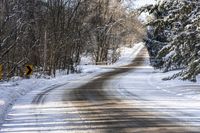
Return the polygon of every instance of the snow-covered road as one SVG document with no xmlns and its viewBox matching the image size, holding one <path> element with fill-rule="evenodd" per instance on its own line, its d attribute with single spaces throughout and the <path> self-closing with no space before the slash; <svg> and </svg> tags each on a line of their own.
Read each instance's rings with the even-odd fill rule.
<svg viewBox="0 0 200 133">
<path fill-rule="evenodd" d="M 169 120 L 174 122 L 173 126 L 180 125 L 185 127 L 190 131 L 180 131 L 183 132 L 200 132 L 200 100 L 199 96 L 200 91 L 200 87 L 199 83 L 193 83 L 186 81 L 174 80 L 164 81 L 161 79 L 172 74 L 172 73 L 161 74 L 160 72 L 156 72 L 153 68 L 149 66 L 148 56 L 146 55 L 144 63 L 140 66 L 137 66 L 137 68 L 130 71 L 117 76 L 106 82 L 105 88 L 110 86 L 110 90 L 109 94 L 116 96 L 120 99 L 127 101 L 131 105 L 141 109 L 144 111 L 150 112 L 158 118 L 163 119 Z M 181 132 L 178 130 L 172 130 L 172 132 Z"/>
<path fill-rule="evenodd" d="M 54 85 L 41 90 L 37 89 L 31 92 L 19 99 L 8 114 L 5 122 L 2 127 L 1 132 L 6 133 L 32 133 L 45 132 L 68 133 L 72 132 L 79 133 L 84 132 L 111 133 L 109 132 L 118 133 L 116 132 L 123 133 L 128 132 L 132 133 L 136 132 L 141 133 L 166 133 L 183 132 L 187 133 L 200 131 L 199 125 L 200 111 L 200 102 L 197 98 L 189 96 L 185 91 L 189 92 L 195 91 L 197 92 L 199 87 L 198 84 L 186 83 L 179 81 L 161 81 L 160 74 L 155 72 L 148 64 L 146 59 L 147 55 L 146 51 L 143 49 L 130 65 L 128 65 L 121 67 L 114 67 L 110 68 L 115 70 L 95 76 L 87 76 L 61 84 Z M 185 90 L 183 93 L 182 89 Z"/>
</svg>

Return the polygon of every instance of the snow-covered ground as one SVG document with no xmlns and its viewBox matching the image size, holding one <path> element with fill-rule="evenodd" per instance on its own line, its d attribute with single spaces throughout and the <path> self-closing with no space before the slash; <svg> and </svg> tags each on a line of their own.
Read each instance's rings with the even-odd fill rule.
<svg viewBox="0 0 200 133">
<path fill-rule="evenodd" d="M 185 121 L 192 125 L 199 125 L 199 120 L 195 120 L 194 122 L 190 122 L 192 118 L 196 119 L 200 118 L 200 110 L 199 112 L 200 104 L 200 77 L 198 78 L 198 82 L 194 83 L 187 81 L 176 80 L 164 81 L 161 79 L 173 74 L 175 72 L 163 73 L 154 70 L 153 68 L 149 66 L 148 60 L 146 60 L 144 65 L 140 67 L 136 70 L 121 75 L 111 82 L 107 83 L 116 86 L 111 88 L 117 88 L 117 92 L 112 93 L 121 93 L 120 98 L 123 97 L 123 99 L 128 99 L 127 94 L 133 94 L 139 97 L 143 105 L 152 109 L 158 111 L 171 115 L 175 118 L 178 118 Z M 21 97 L 31 91 L 35 91 L 40 92 L 45 91 L 47 88 L 61 85 L 65 85 L 73 81 L 78 81 L 92 78 L 100 74 L 105 72 L 112 71 L 113 67 L 117 67 L 128 64 L 133 60 L 143 47 L 143 43 L 138 43 L 140 44 L 135 44 L 133 48 L 129 48 L 125 47 L 121 48 L 121 56 L 115 64 L 107 66 L 99 65 L 100 66 L 91 65 L 91 58 L 84 58 L 81 65 L 79 67 L 82 73 L 78 74 L 63 75 L 59 75 L 58 77 L 49 79 L 41 78 L 37 79 L 37 78 L 26 79 L 20 80 L 20 79 L 7 82 L 0 83 L 0 126 L 3 122 L 3 120 L 6 113 L 19 97 Z M 143 6 L 144 4 L 141 0 L 136 3 L 137 7 Z M 155 0 L 150 0 L 146 2 L 152 3 Z M 134 82 L 127 82 L 127 78 L 128 79 Z M 174 109 L 174 114 L 170 112 Z M 138 105 L 142 105 L 139 102 Z"/>
<path fill-rule="evenodd" d="M 135 44 L 133 48 L 127 48 L 125 47 L 121 48 L 121 56 L 118 61 L 114 64 L 109 66 L 105 66 L 99 65 L 100 66 L 90 65 L 84 65 L 91 61 L 89 60 L 91 59 L 84 59 L 85 63 L 83 61 L 83 65 L 82 65 L 78 66 L 81 68 L 82 73 L 78 74 L 63 75 L 59 74 L 56 78 L 44 79 L 46 78 L 40 78 L 38 79 L 33 77 L 30 79 L 22 79 L 24 80 L 17 79 L 7 82 L 1 82 L 0 85 L 0 126 L 3 122 L 3 120 L 6 113 L 16 100 L 20 97 L 26 94 L 31 91 L 36 91 L 34 90 L 42 91 L 46 89 L 47 88 L 60 85 L 69 83 L 71 81 L 77 80 L 85 78 L 85 79 L 94 77 L 95 76 L 99 74 L 105 72 L 110 71 L 113 69 L 109 67 L 117 67 L 117 66 L 129 64 L 131 61 L 143 47 L 143 43 L 137 43 L 139 44 Z"/>
<path fill-rule="evenodd" d="M 150 112 L 156 112 L 160 119 L 161 118 L 171 119 L 172 118 L 177 119 L 177 124 L 184 125 L 188 127 L 199 127 L 200 125 L 199 121 L 200 115 L 200 109 L 199 111 L 200 105 L 200 75 L 197 79 L 196 83 L 188 81 L 183 81 L 178 79 L 172 80 L 163 81 L 162 79 L 170 76 L 178 71 L 174 71 L 166 73 L 162 73 L 158 71 L 153 69 L 149 64 L 148 56 L 144 64 L 139 67 L 131 72 L 125 73 L 114 78 L 104 86 L 111 86 L 116 89 L 113 92 L 112 88 L 110 93 L 111 94 L 117 96 L 121 99 L 127 100 L 127 101 L 133 98 L 138 99 L 137 102 L 129 103 L 140 108 L 148 108 Z"/>
<path fill-rule="evenodd" d="M 45 90 L 44 89 L 54 85 L 61 84 L 86 76 L 94 76 L 100 74 L 100 73 L 112 70 L 113 69 L 104 69 L 108 66 L 83 65 L 86 64 L 92 64 L 91 57 L 86 57 L 88 58 L 83 58 L 82 65 L 78 66 L 82 72 L 81 74 L 65 75 L 59 74 L 59 76 L 55 78 L 47 79 L 43 78 L 37 79 L 38 78 L 25 79 L 21 80 L 19 79 L 7 82 L 0 82 L 0 126 L 3 121 L 5 115 L 7 111 L 17 99 L 23 95 L 24 95 L 32 90 L 38 89 L 39 88 L 41 90 Z M 135 44 L 133 48 L 121 48 L 122 51 L 121 56 L 119 60 L 116 64 L 112 65 L 112 67 L 114 66 L 116 67 L 121 65 L 125 65 L 129 63 L 137 53 L 137 52 L 134 51 L 138 51 L 142 48 L 141 46 L 143 45 L 139 44 Z M 149 0 L 145 1 L 136 1 L 136 3 L 134 3 L 134 8 L 138 8 L 147 4 L 155 3 L 154 2 L 154 0 Z"/>
<path fill-rule="evenodd" d="M 62 98 L 61 96 L 66 90 L 76 88 L 94 79 L 99 74 L 113 70 L 113 68 L 128 64 L 132 61 L 144 46 L 140 43 L 131 48 L 122 48 L 122 55 L 117 63 L 110 66 L 103 66 L 81 65 L 83 72 L 84 73 L 71 75 L 61 75 L 56 78 L 48 79 L 35 79 L 35 78 L 24 80 L 20 80 L 9 82 L 5 82 L 0 85 L 1 114 L 1 122 L 2 124 L 4 115 L 11 105 L 19 98 L 19 99 L 13 107 L 11 111 L 9 111 L 9 117 L 5 119 L 8 121 L 14 121 L 14 123 L 4 123 L 4 131 L 17 131 L 21 129 L 20 131 L 26 130 L 32 128 L 36 130 L 40 129 L 40 121 L 34 121 L 33 117 L 44 118 L 47 112 L 51 115 L 47 118 L 52 120 L 56 123 L 61 123 L 65 126 L 66 121 L 59 121 L 63 114 L 68 114 L 65 112 L 75 112 L 79 114 L 75 108 L 67 102 L 68 105 L 62 105 Z M 121 74 L 108 81 L 105 88 L 106 90 L 110 86 L 110 96 L 118 96 L 132 105 L 133 104 L 139 108 L 147 109 L 151 112 L 156 112 L 155 116 L 159 116 L 159 118 L 173 119 L 178 119 L 186 124 L 199 126 L 199 122 L 198 118 L 200 117 L 199 106 L 200 95 L 199 86 L 199 79 L 198 83 L 194 83 L 178 80 L 162 81 L 162 78 L 174 72 L 166 73 L 162 73 L 155 71 L 149 64 L 147 59 L 144 64 L 131 72 Z M 43 105 L 34 105 L 32 100 L 36 98 L 37 94 L 42 94 L 47 90 L 51 90 L 51 93 L 43 99 L 49 102 Z M 22 125 L 25 123 L 15 123 L 19 119 L 25 118 L 30 117 L 32 122 L 25 125 Z M 130 102 L 130 98 L 136 98 L 135 102 Z M 29 127 L 25 127 L 29 124 L 34 124 Z M 47 107 L 51 109 L 47 111 Z M 29 111 L 25 109 L 30 108 Z M 38 116 L 34 114 L 40 114 Z M 73 117 L 79 117 L 78 115 Z M 50 127 L 44 127 L 48 129 Z M 28 91 L 29 93 L 25 95 Z M 21 118 L 16 116 L 21 116 Z M 70 108 L 66 107 L 70 106 Z"/>
</svg>

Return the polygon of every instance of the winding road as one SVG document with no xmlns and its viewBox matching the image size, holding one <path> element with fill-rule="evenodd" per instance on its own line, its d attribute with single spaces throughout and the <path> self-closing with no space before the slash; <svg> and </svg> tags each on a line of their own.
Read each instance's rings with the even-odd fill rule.
<svg viewBox="0 0 200 133">
<path fill-rule="evenodd" d="M 148 82 L 148 77 L 142 76 L 138 76 L 149 72 L 148 67 L 144 66 L 147 56 L 147 51 L 143 48 L 134 60 L 133 60 L 131 64 L 117 68 L 112 68 L 115 70 L 96 76 L 96 77 L 64 84 L 56 85 L 47 88 L 41 92 L 33 91 L 17 101 L 17 102 L 13 107 L 8 114 L 4 124 L 2 126 L 1 132 L 6 133 L 41 133 L 45 132 L 48 133 L 52 132 L 59 133 L 196 133 L 200 132 L 199 123 L 198 118 L 194 119 L 191 115 L 181 111 L 182 110 L 187 109 L 180 106 L 175 106 L 170 108 L 164 103 L 169 102 L 174 102 L 179 101 L 186 102 L 183 98 L 170 94 L 166 92 L 162 92 Z M 126 84 L 129 87 L 124 87 L 121 80 L 125 78 Z M 147 95 L 155 96 L 150 100 L 146 98 Z M 181 118 L 183 117 L 189 117 L 188 121 Z M 199 107 L 192 110 L 194 111 L 198 111 Z M 196 125 L 189 123 L 196 122 Z M 146 86 L 146 91 L 144 87 L 144 86 Z"/>
</svg>

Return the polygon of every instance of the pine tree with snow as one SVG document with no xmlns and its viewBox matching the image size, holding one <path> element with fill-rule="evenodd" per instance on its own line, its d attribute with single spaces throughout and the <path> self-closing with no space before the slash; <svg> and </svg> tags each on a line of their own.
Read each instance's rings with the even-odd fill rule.
<svg viewBox="0 0 200 133">
<path fill-rule="evenodd" d="M 179 69 L 181 68 L 183 70 L 177 74 L 172 76 L 171 78 L 175 78 L 181 76 L 184 80 L 188 79 L 192 81 L 196 81 L 196 77 L 200 72 L 200 0 L 163 0 L 154 5 L 149 6 L 145 8 L 153 15 L 153 19 L 147 24 L 149 28 L 148 32 L 148 36 L 146 40 L 146 45 L 150 54 L 152 58 L 159 61 L 151 64 L 156 68 L 162 68 L 166 72 L 170 70 Z"/>
</svg>

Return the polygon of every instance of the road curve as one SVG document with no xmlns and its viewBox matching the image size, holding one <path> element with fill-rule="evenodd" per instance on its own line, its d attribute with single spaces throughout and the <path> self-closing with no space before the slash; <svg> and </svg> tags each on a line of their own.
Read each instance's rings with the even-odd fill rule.
<svg viewBox="0 0 200 133">
<path fill-rule="evenodd" d="M 121 94 L 117 90 L 114 84 L 110 86 L 106 84 L 114 80 L 113 84 L 120 81 L 119 77 L 127 74 L 128 73 L 132 73 L 142 65 L 145 59 L 147 52 L 144 48 L 141 51 L 131 64 L 122 67 L 116 68 L 113 71 L 102 74 L 96 77 L 90 81 L 76 81 L 71 86 L 67 84 L 60 84 L 52 86 L 40 92 L 34 91 L 27 95 L 17 102 L 9 113 L 2 127 L 1 132 L 6 133 L 72 133 L 142 133 L 199 133 L 195 128 L 189 128 L 181 124 L 179 119 L 174 118 L 161 113 L 163 111 L 156 111 L 140 103 L 143 99 L 132 93 L 124 91 L 122 94 L 130 98 L 119 98 Z M 153 105 L 150 100 L 145 102 L 153 107 Z M 79 84 L 82 82 L 83 85 L 75 87 L 76 82 Z M 148 84 L 147 82 L 143 82 L 141 84 Z M 132 82 L 131 80 L 126 82 Z M 169 111 L 173 111 L 173 109 Z"/>
<path fill-rule="evenodd" d="M 166 117 L 166 119 L 161 117 L 161 114 L 154 112 L 145 108 L 138 107 L 138 106 L 133 104 L 142 99 L 141 99 L 131 94 L 131 99 L 127 100 L 125 99 L 121 99 L 117 98 L 119 94 L 115 93 L 114 85 L 110 86 L 106 86 L 105 84 L 114 78 L 119 76 L 130 71 L 133 72 L 133 70 L 142 65 L 145 59 L 147 52 L 144 48 L 139 54 L 133 61 L 131 64 L 118 68 L 111 72 L 106 73 L 101 75 L 97 78 L 90 82 L 78 88 L 74 89 L 69 93 L 66 93 L 62 101 L 68 101 L 72 102 L 77 109 L 82 119 L 83 123 L 87 128 L 81 128 L 81 127 L 77 129 L 78 132 L 82 131 L 93 132 L 112 133 L 110 132 L 117 133 L 132 133 L 136 132 L 141 133 L 145 132 L 146 133 L 167 133 L 184 132 L 186 133 L 191 132 L 195 132 L 195 130 L 190 130 L 185 128 L 179 124 L 176 123 L 180 121 L 178 119 Z M 111 94 L 113 91 L 113 95 Z"/>
</svg>

